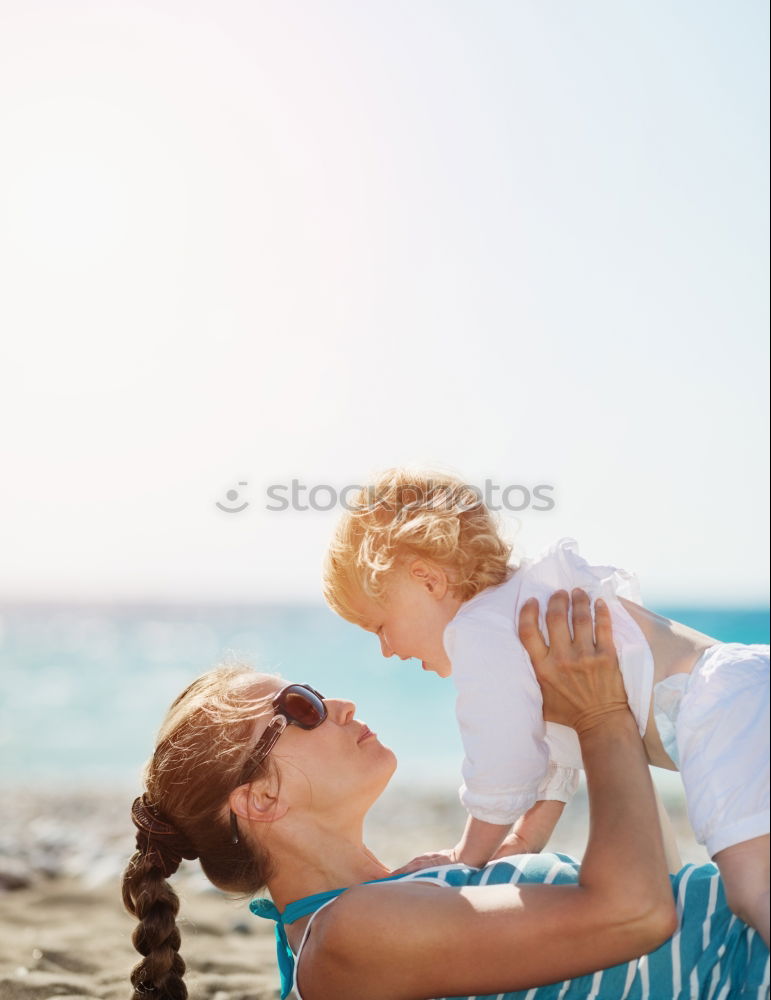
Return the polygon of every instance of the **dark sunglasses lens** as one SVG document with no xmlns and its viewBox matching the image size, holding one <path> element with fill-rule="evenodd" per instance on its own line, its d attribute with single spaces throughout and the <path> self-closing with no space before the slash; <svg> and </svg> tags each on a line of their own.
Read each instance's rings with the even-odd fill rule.
<svg viewBox="0 0 771 1000">
<path fill-rule="evenodd" d="M 302 727 L 309 728 L 316 728 L 326 717 L 326 709 L 323 702 L 314 693 L 302 688 L 289 688 L 282 697 L 283 707 L 290 718 Z"/>
</svg>

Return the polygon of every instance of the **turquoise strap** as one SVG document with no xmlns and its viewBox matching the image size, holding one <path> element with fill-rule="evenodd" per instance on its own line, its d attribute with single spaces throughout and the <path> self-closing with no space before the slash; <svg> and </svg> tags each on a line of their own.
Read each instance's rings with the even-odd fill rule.
<svg viewBox="0 0 771 1000">
<path fill-rule="evenodd" d="M 275 932 L 278 964 L 281 984 L 281 1000 L 286 1000 L 293 986 L 294 970 L 294 956 L 288 943 L 281 914 L 270 900 L 262 898 L 253 900 L 250 904 L 249 908 L 256 916 L 275 921 Z"/>
<path fill-rule="evenodd" d="M 347 889 L 338 889 L 312 895 L 290 903 L 282 915 L 271 900 L 264 898 L 255 899 L 250 902 L 249 909 L 256 916 L 274 921 L 278 963 L 281 982 L 281 1000 L 286 1000 L 293 987 L 295 962 L 294 955 L 289 945 L 284 926 L 293 923 L 305 916 L 315 912 L 325 904 L 341 895 Z M 376 880 L 363 884 L 370 884 L 404 878 L 398 875 Z"/>
</svg>

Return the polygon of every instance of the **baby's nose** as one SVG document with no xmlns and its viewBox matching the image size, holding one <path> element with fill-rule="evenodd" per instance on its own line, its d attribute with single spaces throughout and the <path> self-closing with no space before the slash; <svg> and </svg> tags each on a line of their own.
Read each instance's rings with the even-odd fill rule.
<svg viewBox="0 0 771 1000">
<path fill-rule="evenodd" d="M 394 655 L 394 651 L 392 650 L 384 636 L 380 636 L 381 651 L 382 655 L 387 658 Z"/>
</svg>

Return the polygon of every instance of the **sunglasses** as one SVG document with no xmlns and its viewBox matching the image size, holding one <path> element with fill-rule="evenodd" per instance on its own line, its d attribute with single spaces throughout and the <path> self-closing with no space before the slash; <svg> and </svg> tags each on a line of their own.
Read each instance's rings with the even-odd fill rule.
<svg viewBox="0 0 771 1000">
<path fill-rule="evenodd" d="M 323 695 L 308 685 L 302 684 L 290 684 L 279 691 L 272 701 L 274 716 L 244 763 L 241 776 L 235 787 L 250 783 L 258 768 L 270 753 L 284 730 L 291 724 L 305 730 L 313 730 L 326 720 L 328 713 Z M 240 840 L 236 814 L 231 809 L 230 814 L 231 842 L 235 847 Z"/>
</svg>

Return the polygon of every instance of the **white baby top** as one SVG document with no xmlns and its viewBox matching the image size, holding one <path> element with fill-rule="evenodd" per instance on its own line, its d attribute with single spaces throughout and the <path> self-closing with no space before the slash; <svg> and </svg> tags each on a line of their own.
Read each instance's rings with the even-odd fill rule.
<svg viewBox="0 0 771 1000">
<path fill-rule="evenodd" d="M 516 634 L 520 608 L 531 596 L 539 599 L 542 631 L 547 636 L 544 615 L 549 597 L 558 589 L 584 588 L 593 600 L 601 596 L 607 601 L 611 613 L 614 638 L 630 706 L 643 735 L 647 724 L 653 680 L 653 657 L 641 630 L 617 598 L 622 597 L 641 604 L 638 583 L 632 575 L 614 567 L 591 566 L 579 555 L 576 541 L 563 538 L 535 560 L 524 560 L 506 583 L 486 590 L 464 604 L 444 630 L 444 643 L 457 692 L 456 713 L 465 751 L 460 799 L 468 812 L 477 819 L 503 825 L 512 823 L 539 799 L 569 800 L 575 790 L 582 763 L 578 739 L 573 729 L 543 720 L 541 692 L 530 659 Z"/>
</svg>

